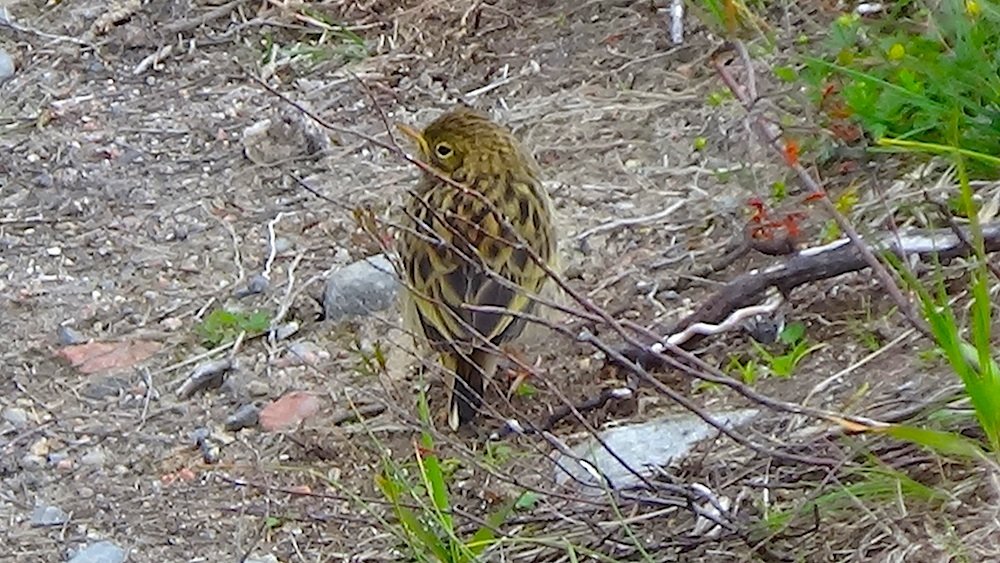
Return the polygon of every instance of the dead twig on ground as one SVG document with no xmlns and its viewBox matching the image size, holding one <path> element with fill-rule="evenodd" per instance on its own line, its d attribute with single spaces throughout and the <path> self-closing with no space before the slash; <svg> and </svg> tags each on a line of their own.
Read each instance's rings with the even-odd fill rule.
<svg viewBox="0 0 1000 563">
<path fill-rule="evenodd" d="M 801 285 L 865 269 L 869 264 L 857 247 L 845 238 L 823 246 L 804 250 L 780 264 L 741 275 L 731 281 L 704 302 L 700 308 L 667 328 L 658 330 L 668 340 L 684 333 L 690 327 L 699 323 L 718 323 L 737 310 L 754 305 L 762 299 L 770 288 L 776 288 L 788 296 L 794 288 Z M 945 260 L 968 255 L 971 248 L 949 229 L 915 230 L 897 235 L 889 234 L 875 241 L 861 243 L 869 251 L 889 252 L 899 256 L 916 256 L 926 260 Z M 624 356 L 650 368 L 662 367 L 663 363 L 653 351 L 639 347 L 627 346 L 622 351 Z M 1000 251 L 1000 223 L 983 225 L 984 242 L 988 253 Z M 683 347 L 689 349 L 702 341 L 701 334 L 687 339 Z"/>
<path fill-rule="evenodd" d="M 195 29 L 205 24 L 228 15 L 235 9 L 248 1 L 246 0 L 232 0 L 193 18 L 177 21 L 162 27 L 162 31 L 168 35 L 174 35 Z"/>
</svg>

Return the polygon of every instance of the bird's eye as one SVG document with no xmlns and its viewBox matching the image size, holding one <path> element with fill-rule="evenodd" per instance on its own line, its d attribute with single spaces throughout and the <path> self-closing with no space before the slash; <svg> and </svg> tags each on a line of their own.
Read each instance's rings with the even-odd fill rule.
<svg viewBox="0 0 1000 563">
<path fill-rule="evenodd" d="M 435 151 L 438 157 L 444 158 L 448 158 L 453 154 L 453 150 L 451 146 L 446 143 L 440 143 L 435 147 Z"/>
</svg>

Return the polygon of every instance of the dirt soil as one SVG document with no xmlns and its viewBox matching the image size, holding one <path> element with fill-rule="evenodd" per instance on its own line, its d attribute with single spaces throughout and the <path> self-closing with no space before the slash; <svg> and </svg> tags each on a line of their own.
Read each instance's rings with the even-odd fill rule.
<svg viewBox="0 0 1000 563">
<path fill-rule="evenodd" d="M 573 287 L 616 315 L 650 325 L 680 318 L 709 294 L 713 281 L 670 290 L 677 277 L 731 243 L 748 197 L 765 194 L 786 170 L 753 143 L 734 104 L 712 107 L 705 100 L 721 87 L 707 62 L 719 42 L 690 20 L 684 45 L 672 46 L 665 3 L 642 1 L 455 2 L 438 0 L 295 3 L 162 0 L 42 2 L 12 1 L 6 8 L 20 30 L 0 26 L 0 46 L 15 58 L 17 73 L 0 87 L 0 330 L 0 410 L 17 413 L 0 420 L 0 559 L 55 562 L 103 538 L 128 550 L 128 561 L 237 561 L 272 553 L 280 561 L 406 561 L 382 516 L 390 514 L 373 484 L 387 451 L 400 463 L 413 460 L 416 380 L 394 310 L 340 323 L 318 321 L 321 282 L 291 295 L 312 277 L 380 251 L 378 245 L 358 227 L 353 210 L 364 209 L 389 223 L 418 172 L 397 157 L 345 132 L 323 130 L 249 77 L 253 74 L 334 125 L 388 141 L 379 109 L 392 121 L 422 125 L 460 100 L 492 113 L 536 151 L 559 215 L 565 276 Z M 808 337 L 827 346 L 806 359 L 791 379 L 765 378 L 757 389 L 783 400 L 801 402 L 818 383 L 868 355 L 873 337 L 881 345 L 904 331 L 868 276 L 850 276 L 800 291 L 785 320 L 806 323 Z M 282 342 L 247 338 L 233 354 L 239 364 L 222 388 L 180 399 L 175 390 L 206 353 L 197 328 L 213 309 L 278 311 L 284 305 L 301 330 Z M 874 360 L 834 381 L 811 404 L 861 412 L 870 404 L 940 386 L 944 374 L 914 363 L 928 343 L 906 337 Z M 536 421 L 562 403 L 549 381 L 574 402 L 613 384 L 593 348 L 550 333 L 521 353 L 543 372 L 536 395 L 511 400 L 517 416 Z M 485 515 L 494 500 L 528 485 L 555 494 L 547 443 L 529 438 L 508 441 L 515 453 L 499 475 L 465 464 L 454 475 L 455 502 L 467 513 Z M 268 402 L 294 389 L 317 395 L 320 410 L 291 432 L 225 431 L 222 423 L 242 404 Z M 122 358 L 123 370 L 72 367 L 61 352 L 73 340 L 151 344 L 151 358 Z M 593 421 L 622 423 L 681 408 L 646 390 L 636 412 L 603 413 Z M 706 344 L 703 357 L 724 368 L 730 355 L 751 354 L 746 337 L 728 334 Z M 733 395 L 684 383 L 677 386 L 709 411 L 745 403 Z M 480 441 L 441 434 L 439 442 L 461 459 L 483 455 Z M 389 405 L 366 426 L 342 420 L 353 402 Z M 61 526 L 32 526 L 31 516 L 36 505 L 54 505 L 70 516 Z M 359 368 L 364 350 L 388 349 L 389 370 L 378 374 Z M 690 557 L 702 561 L 754 558 L 738 544 Z M 239 299 L 235 294 L 270 266 L 267 292 Z M 295 360 L 288 348 L 305 342 L 315 353 L 309 365 Z M 648 532 L 651 545 L 675 533 L 666 519 Z M 570 443 L 583 434 L 580 425 L 565 424 L 555 432 Z M 740 261 L 717 280 L 773 260 Z M 709 482 L 719 466 L 702 457 L 706 473 L 689 479 Z M 323 31 L 320 20 L 347 25 L 351 31 Z M 637 556 L 610 546 L 597 547 L 626 560 Z M 436 410 L 443 391 L 433 384 L 428 392 Z M 198 434 L 211 436 L 203 452 L 194 446 Z M 543 517 L 528 529 L 544 533 Z M 932 543 L 912 529 L 912 541 Z"/>
</svg>

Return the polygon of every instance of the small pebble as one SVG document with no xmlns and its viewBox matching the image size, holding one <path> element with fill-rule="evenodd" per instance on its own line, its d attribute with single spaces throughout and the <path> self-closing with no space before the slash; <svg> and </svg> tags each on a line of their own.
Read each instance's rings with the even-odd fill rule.
<svg viewBox="0 0 1000 563">
<path fill-rule="evenodd" d="M 28 424 L 29 419 L 26 411 L 22 409 L 14 407 L 6 407 L 2 412 L 2 418 L 19 430 L 24 429 Z"/>
<path fill-rule="evenodd" d="M 83 465 L 94 466 L 101 466 L 105 464 L 106 458 L 104 451 L 100 447 L 96 447 L 83 455 L 80 460 Z"/>
<path fill-rule="evenodd" d="M 48 438 L 44 436 L 33 442 L 29 448 L 30 453 L 41 458 L 46 458 L 52 449 L 52 443 Z"/>
<path fill-rule="evenodd" d="M 270 388 L 265 382 L 258 380 L 253 380 L 247 383 L 246 388 L 247 392 L 252 396 L 267 396 L 270 392 Z"/>
<path fill-rule="evenodd" d="M 294 248 L 294 242 L 287 238 L 280 237 L 275 239 L 274 249 L 276 254 L 282 254 Z"/>
<path fill-rule="evenodd" d="M 339 248 L 334 252 L 333 262 L 338 264 L 342 264 L 347 265 L 351 260 L 351 256 L 349 251 L 345 248 Z"/>
<path fill-rule="evenodd" d="M 275 328 L 275 338 L 278 340 L 284 340 L 298 332 L 299 328 L 299 324 L 294 321 L 280 325 Z"/>
<path fill-rule="evenodd" d="M 219 446 L 211 438 L 211 431 L 205 427 L 199 427 L 191 433 L 191 437 L 193 444 L 202 454 L 203 461 L 208 464 L 213 464 L 217 462 L 219 458 L 220 452 Z"/>
<path fill-rule="evenodd" d="M 225 430 L 233 432 L 246 428 L 249 428 L 257 425 L 260 410 L 257 405 L 250 403 L 240 407 L 231 415 L 225 420 Z"/>
<path fill-rule="evenodd" d="M 50 256 L 55 257 L 60 256 L 62 253 L 62 249 L 59 247 L 54 246 L 46 249 L 46 253 Z"/>
<path fill-rule="evenodd" d="M 35 469 L 43 467 L 45 463 L 45 458 L 37 454 L 27 453 L 20 460 L 20 466 L 24 469 Z"/>
<path fill-rule="evenodd" d="M 194 446 L 198 446 L 207 439 L 208 439 L 211 434 L 210 430 L 205 427 L 200 427 L 192 431 L 190 435 L 191 440 Z"/>
<path fill-rule="evenodd" d="M 123 379 L 116 377 L 107 377 L 102 379 L 87 383 L 81 391 L 82 395 L 88 398 L 96 400 L 102 400 L 111 397 L 118 396 L 122 391 L 130 386 L 128 382 Z"/>
<path fill-rule="evenodd" d="M 58 465 L 62 463 L 68 459 L 68 455 L 64 452 L 53 452 L 48 455 L 47 461 L 51 465 Z"/>
<path fill-rule="evenodd" d="M 169 317 L 164 319 L 160 322 L 161 326 L 166 330 L 171 332 L 176 331 L 183 327 L 183 321 L 179 319 L 173 317 Z"/>
<path fill-rule="evenodd" d="M 80 344 L 86 342 L 86 338 L 78 331 L 68 326 L 60 325 L 57 331 L 58 342 L 63 345 L 71 345 Z"/>
<path fill-rule="evenodd" d="M 276 363 L 279 367 L 286 367 L 302 365 L 317 365 L 322 361 L 330 359 L 330 354 L 312 342 L 296 342 L 289 346 L 287 354 Z"/>
<path fill-rule="evenodd" d="M 31 526 L 58 526 L 67 523 L 70 519 L 69 515 L 57 506 L 47 505 L 41 505 L 35 507 L 31 517 Z"/>
<path fill-rule="evenodd" d="M 1 83 L 9 79 L 14 75 L 15 69 L 14 62 L 11 56 L 4 49 L 0 48 L 0 83 Z"/>
<path fill-rule="evenodd" d="M 763 344 L 772 344 L 776 342 L 781 333 L 784 329 L 785 324 L 783 315 L 760 315 L 747 319 L 743 323 L 743 329 L 756 341 Z"/>
<path fill-rule="evenodd" d="M 198 365 L 194 369 L 182 385 L 177 389 L 177 395 L 182 398 L 187 398 L 199 391 L 212 388 L 218 388 L 224 383 L 226 374 L 231 370 L 236 369 L 236 363 L 229 357 L 216 360 L 208 361 Z"/>
<path fill-rule="evenodd" d="M 258 274 L 250 279 L 246 287 L 235 292 L 235 297 L 240 298 L 263 293 L 267 291 L 269 284 L 269 279 L 262 274 Z"/>
<path fill-rule="evenodd" d="M 108 541 L 102 541 L 86 547 L 77 552 L 69 561 L 69 563 L 122 563 L 125 559 L 126 554 L 124 550 L 118 546 Z"/>
<path fill-rule="evenodd" d="M 268 432 L 273 432 L 289 430 L 315 415 L 319 410 L 321 406 L 319 398 L 313 394 L 301 391 L 291 391 L 275 401 L 268 404 L 262 408 L 259 417 L 259 422 L 262 429 Z"/>
</svg>

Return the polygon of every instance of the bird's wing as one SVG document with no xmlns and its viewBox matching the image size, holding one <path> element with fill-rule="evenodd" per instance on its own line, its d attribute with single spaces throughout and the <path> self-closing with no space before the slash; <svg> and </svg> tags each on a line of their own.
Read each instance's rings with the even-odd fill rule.
<svg viewBox="0 0 1000 563">
<path fill-rule="evenodd" d="M 442 244 L 417 244 L 409 251 L 411 283 L 425 294 L 415 298 L 425 335 L 433 341 L 474 341 L 480 336 L 496 343 L 504 342 L 516 337 L 523 327 L 525 321 L 516 314 L 529 312 L 533 304 L 531 297 L 542 288 L 546 275 L 514 237 L 505 236 L 502 222 L 491 212 L 475 213 L 458 205 L 459 211 L 451 220 L 444 220 L 440 214 L 425 216 L 423 221 L 427 234 L 440 240 Z M 535 213 L 508 219 L 524 240 L 531 241 L 534 252 L 548 262 L 554 255 L 550 222 L 544 222 L 545 233 L 537 230 L 537 218 L 548 209 L 540 209 Z M 496 308 L 511 312 L 472 310 L 467 306 Z M 454 207 L 442 205 L 436 209 Z M 547 205 L 543 200 L 538 205 Z"/>
</svg>

